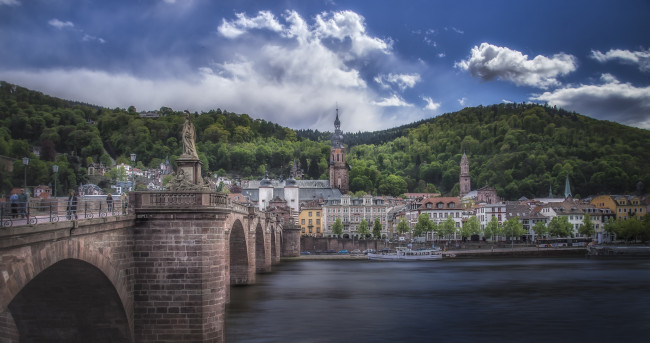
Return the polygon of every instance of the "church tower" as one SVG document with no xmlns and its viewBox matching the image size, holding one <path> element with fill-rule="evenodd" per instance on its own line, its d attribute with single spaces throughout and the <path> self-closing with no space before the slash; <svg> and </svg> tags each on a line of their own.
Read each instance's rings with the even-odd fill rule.
<svg viewBox="0 0 650 343">
<path fill-rule="evenodd" d="M 470 192 L 471 188 L 470 181 L 469 164 L 468 159 L 465 153 L 463 153 L 460 164 L 459 192 L 460 199 L 461 198 Z"/>
<path fill-rule="evenodd" d="M 349 190 L 348 170 L 345 158 L 345 149 L 343 143 L 343 135 L 340 129 L 340 122 L 338 114 L 338 107 L 336 110 L 336 118 L 334 123 L 335 131 L 332 137 L 331 153 L 329 166 L 330 178 L 330 187 L 339 189 L 342 194 L 347 194 Z"/>
</svg>

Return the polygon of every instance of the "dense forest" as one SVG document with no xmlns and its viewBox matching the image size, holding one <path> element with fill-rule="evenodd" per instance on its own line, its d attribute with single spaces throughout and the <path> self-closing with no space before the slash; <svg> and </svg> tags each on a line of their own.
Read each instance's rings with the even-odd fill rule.
<svg viewBox="0 0 650 343">
<path fill-rule="evenodd" d="M 574 194 L 584 196 L 601 193 L 633 193 L 639 181 L 650 185 L 650 131 L 594 119 L 551 107 L 529 104 L 501 104 L 468 108 L 423 121 L 382 131 L 345 134 L 350 170 L 350 189 L 355 192 L 362 191 L 374 194 L 397 195 L 407 191 L 458 194 L 459 161 L 464 151 L 469 158 L 473 189 L 479 188 L 487 184 L 496 188 L 505 199 L 548 195 L 549 186 L 556 195 L 562 192 L 566 175 L 570 177 Z M 22 185 L 25 170 L 20 158 L 31 157 L 27 172 L 27 185 L 53 184 L 52 164 L 59 165 L 58 182 L 62 190 L 87 182 L 86 167 L 92 163 L 131 163 L 128 157 L 133 152 L 137 157 L 137 166 L 155 168 L 168 157 L 173 163 L 181 151 L 180 133 L 184 118 L 181 112 L 165 107 L 153 112 L 156 117 L 142 116 L 134 107 L 109 109 L 55 98 L 17 86 L 2 82 L 0 86 L 0 154 L 15 159 L 13 174 L 0 167 L 0 189 L 4 194 L 13 187 Z M 206 175 L 214 173 L 240 178 L 260 178 L 266 169 L 273 178 L 287 177 L 292 163 L 298 163 L 308 179 L 328 179 L 329 132 L 302 130 L 297 131 L 246 115 L 217 109 L 193 115 L 199 154 Z M 32 152 L 40 149 L 40 158 Z"/>
</svg>

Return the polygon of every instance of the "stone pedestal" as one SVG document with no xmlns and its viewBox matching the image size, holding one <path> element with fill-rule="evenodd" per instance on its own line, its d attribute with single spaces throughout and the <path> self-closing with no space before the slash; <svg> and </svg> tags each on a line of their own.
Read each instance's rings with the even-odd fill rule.
<svg viewBox="0 0 650 343">
<path fill-rule="evenodd" d="M 177 165 L 177 173 L 180 173 L 181 169 L 183 171 L 187 180 L 191 181 L 192 184 L 197 185 L 203 184 L 201 173 L 202 162 L 200 160 L 190 156 L 185 155 L 181 155 L 176 161 Z"/>
</svg>

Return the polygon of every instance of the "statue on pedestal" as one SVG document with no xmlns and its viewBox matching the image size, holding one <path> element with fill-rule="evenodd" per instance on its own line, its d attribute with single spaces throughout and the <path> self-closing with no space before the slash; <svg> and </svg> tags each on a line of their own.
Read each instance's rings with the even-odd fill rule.
<svg viewBox="0 0 650 343">
<path fill-rule="evenodd" d="M 190 113 L 186 109 L 185 114 L 185 121 L 182 132 L 183 150 L 183 154 L 180 156 L 187 157 L 192 157 L 198 159 L 195 143 L 195 129 L 193 124 L 190 119 Z"/>
</svg>

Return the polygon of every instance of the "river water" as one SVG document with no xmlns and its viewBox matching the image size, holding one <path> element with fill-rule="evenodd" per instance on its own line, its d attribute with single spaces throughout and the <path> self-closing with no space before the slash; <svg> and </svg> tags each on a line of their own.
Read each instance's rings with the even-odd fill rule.
<svg viewBox="0 0 650 343">
<path fill-rule="evenodd" d="M 458 260 L 422 262 L 318 261 L 293 261 L 274 266 L 274 273 L 258 275 L 256 285 L 232 288 L 226 315 L 226 339 L 227 343 L 246 342 L 540 342 L 650 342 L 650 260 L 627 259 L 545 258 Z"/>
</svg>

